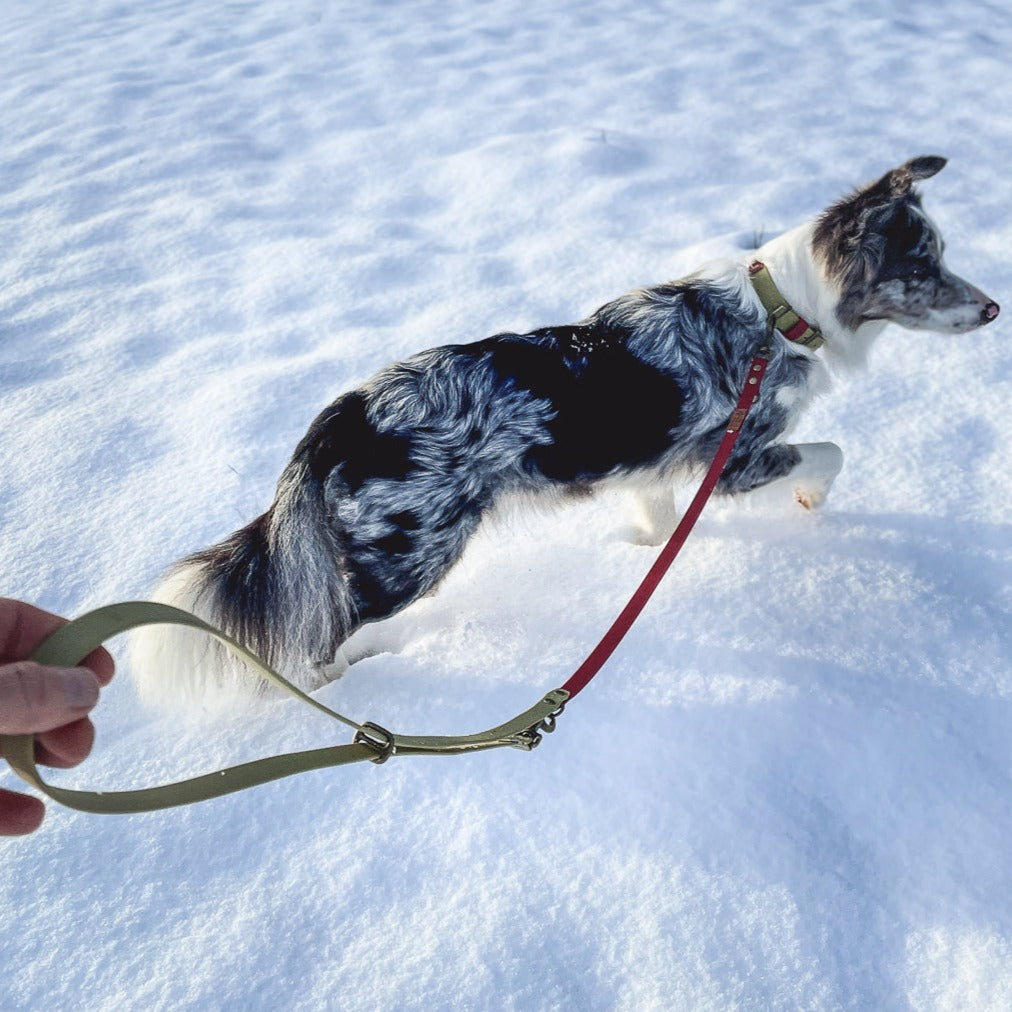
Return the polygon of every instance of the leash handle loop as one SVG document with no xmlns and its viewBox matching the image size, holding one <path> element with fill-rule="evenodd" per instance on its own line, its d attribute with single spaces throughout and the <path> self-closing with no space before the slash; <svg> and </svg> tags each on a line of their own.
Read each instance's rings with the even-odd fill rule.
<svg viewBox="0 0 1012 1012">
<path fill-rule="evenodd" d="M 56 802 L 80 811 L 99 814 L 126 814 L 153 811 L 210 799 L 304 772 L 369 760 L 380 764 L 395 755 L 446 755 L 509 746 L 529 751 L 535 747 L 568 698 L 562 689 L 547 694 L 533 707 L 501 725 L 477 734 L 450 736 L 399 736 L 372 722 L 359 724 L 307 695 L 226 634 L 186 611 L 156 602 L 130 601 L 105 606 L 83 615 L 56 630 L 32 653 L 32 659 L 46 665 L 73 666 L 112 636 L 147 624 L 168 623 L 191 627 L 215 637 L 265 679 L 328 716 L 356 730 L 352 743 L 268 757 L 178 782 L 150 788 L 112 792 L 72 790 L 47 783 L 36 768 L 34 735 L 0 735 L 0 753 L 23 780 Z"/>
</svg>

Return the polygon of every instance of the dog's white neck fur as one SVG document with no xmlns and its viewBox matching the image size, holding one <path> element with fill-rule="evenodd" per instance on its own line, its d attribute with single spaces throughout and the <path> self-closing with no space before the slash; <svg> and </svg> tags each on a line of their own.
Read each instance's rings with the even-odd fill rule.
<svg viewBox="0 0 1012 1012">
<path fill-rule="evenodd" d="M 856 332 L 845 327 L 837 319 L 836 308 L 840 295 L 837 286 L 827 277 L 814 252 L 813 241 L 815 222 L 809 222 L 782 234 L 764 244 L 753 256 L 767 266 L 778 289 L 796 312 L 821 331 L 826 341 L 824 352 L 827 358 L 842 366 L 859 366 L 864 364 L 870 347 L 886 324 L 878 321 L 863 324 Z"/>
</svg>

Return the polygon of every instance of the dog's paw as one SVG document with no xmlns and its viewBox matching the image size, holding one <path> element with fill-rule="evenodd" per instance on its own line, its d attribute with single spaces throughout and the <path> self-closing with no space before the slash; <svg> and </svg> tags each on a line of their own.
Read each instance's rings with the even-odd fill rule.
<svg viewBox="0 0 1012 1012">
<path fill-rule="evenodd" d="M 829 442 L 811 444 L 801 444 L 797 446 L 801 460 L 787 480 L 791 483 L 794 501 L 806 511 L 813 511 L 822 506 L 836 477 L 843 467 L 843 454 L 839 447 Z"/>
<path fill-rule="evenodd" d="M 828 495 L 831 482 L 824 482 L 795 485 L 793 492 L 794 501 L 803 509 L 807 511 L 815 511 L 823 505 Z"/>
<path fill-rule="evenodd" d="M 658 547 L 664 544 L 670 536 L 670 532 L 665 533 L 655 530 L 647 530 L 638 527 L 628 528 L 622 532 L 621 539 L 625 543 L 640 547 Z"/>
</svg>

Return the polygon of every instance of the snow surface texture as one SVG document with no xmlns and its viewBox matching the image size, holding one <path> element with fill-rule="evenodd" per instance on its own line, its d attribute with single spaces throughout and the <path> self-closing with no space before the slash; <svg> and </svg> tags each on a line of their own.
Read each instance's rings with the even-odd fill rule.
<svg viewBox="0 0 1012 1012">
<path fill-rule="evenodd" d="M 67 614 L 146 593 L 167 563 L 230 532 L 266 507 L 281 468 L 316 411 L 383 364 L 428 346 L 574 320 L 634 285 L 664 281 L 807 219 L 851 187 L 918 153 L 945 153 L 951 165 L 924 187 L 927 207 L 947 235 L 950 265 L 1007 306 L 996 326 L 961 339 L 887 332 L 864 374 L 844 377 L 808 414 L 798 439 L 839 441 L 847 462 L 824 512 L 814 517 L 767 502 L 713 504 L 628 641 L 537 752 L 401 761 L 314 774 L 179 812 L 102 819 L 54 808 L 36 837 L 0 843 L 0 1007 L 231 1009 L 1007 1009 L 1012 1007 L 1012 492 L 1007 251 L 1012 245 L 1012 18 L 1006 5 L 982 2 L 683 3 L 622 0 L 234 3 L 5 0 L 0 9 L 0 544 L 5 592 Z M 441 591 L 395 621 L 399 651 L 367 659 L 320 695 L 327 704 L 407 733 L 471 731 L 500 722 L 563 681 L 601 634 L 654 556 L 625 539 L 623 503 L 610 497 L 556 515 L 528 517 L 485 533 Z M 95 715 L 100 737 L 91 761 L 58 782 L 111 789 L 157 782 L 255 756 L 333 741 L 331 724 L 294 704 L 188 727 L 140 709 L 123 669 Z"/>
</svg>

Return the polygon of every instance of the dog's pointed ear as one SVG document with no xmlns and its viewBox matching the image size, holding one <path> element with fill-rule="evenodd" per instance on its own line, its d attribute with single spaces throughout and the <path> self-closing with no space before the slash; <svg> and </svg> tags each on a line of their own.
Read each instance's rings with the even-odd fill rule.
<svg viewBox="0 0 1012 1012">
<path fill-rule="evenodd" d="M 915 182 L 936 175 L 948 162 L 941 156 L 926 155 L 917 157 L 886 173 L 877 181 L 864 186 L 830 207 L 819 220 L 815 239 L 830 263 L 836 258 L 841 261 L 859 254 L 853 263 L 860 266 L 870 277 L 874 272 L 884 251 L 883 232 L 901 202 L 910 196 Z"/>
<path fill-rule="evenodd" d="M 913 180 L 920 180 L 934 176 L 944 168 L 948 161 L 945 157 L 934 155 L 925 155 L 914 158 L 907 162 L 904 168 L 910 172 Z"/>
<path fill-rule="evenodd" d="M 948 160 L 940 156 L 927 155 L 914 158 L 903 165 L 885 174 L 873 187 L 873 191 L 889 199 L 901 199 L 911 192 L 914 182 L 934 176 L 946 165 Z"/>
</svg>

